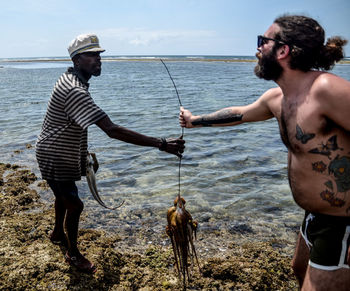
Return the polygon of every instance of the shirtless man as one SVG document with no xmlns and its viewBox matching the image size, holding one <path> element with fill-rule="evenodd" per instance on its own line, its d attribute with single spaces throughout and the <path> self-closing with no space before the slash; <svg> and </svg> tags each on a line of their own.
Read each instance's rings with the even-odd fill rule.
<svg viewBox="0 0 350 291">
<path fill-rule="evenodd" d="M 279 125 L 281 137 L 288 150 L 288 169 L 289 181 L 293 196 L 297 204 L 304 209 L 306 213 L 298 239 L 292 265 L 302 290 L 350 290 L 350 171 L 350 82 L 327 72 L 335 63 L 344 57 L 342 47 L 348 42 L 340 37 L 329 38 L 325 44 L 324 30 L 315 20 L 302 16 L 283 16 L 276 19 L 263 36 L 258 36 L 258 63 L 255 68 L 255 74 L 260 78 L 276 81 L 278 87 L 267 91 L 253 103 L 245 106 L 228 107 L 206 115 L 195 115 L 181 107 L 179 119 L 182 127 L 230 126 L 248 122 L 262 121 L 275 117 Z"/>
</svg>

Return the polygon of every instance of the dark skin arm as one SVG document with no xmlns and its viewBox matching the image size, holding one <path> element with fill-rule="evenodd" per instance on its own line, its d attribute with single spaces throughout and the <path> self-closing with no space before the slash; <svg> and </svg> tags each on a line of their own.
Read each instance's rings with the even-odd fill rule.
<svg viewBox="0 0 350 291">
<path fill-rule="evenodd" d="M 102 129 L 109 137 L 120 140 L 124 142 L 133 144 L 141 146 L 155 147 L 161 149 L 162 143 L 164 147 L 163 150 L 171 154 L 181 157 L 185 147 L 184 145 L 185 141 L 181 138 L 176 139 L 170 138 L 166 139 L 166 144 L 165 146 L 160 138 L 152 137 L 144 135 L 113 123 L 108 116 L 107 116 L 97 122 L 96 125 Z"/>
</svg>

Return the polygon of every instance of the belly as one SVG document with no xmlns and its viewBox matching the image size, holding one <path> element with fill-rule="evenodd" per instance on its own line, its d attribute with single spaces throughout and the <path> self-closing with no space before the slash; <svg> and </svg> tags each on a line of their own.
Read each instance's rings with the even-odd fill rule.
<svg viewBox="0 0 350 291">
<path fill-rule="evenodd" d="M 289 180 L 294 199 L 299 206 L 308 211 L 318 213 L 339 216 L 350 216 L 350 157 L 346 156 L 338 156 L 332 160 L 328 157 L 314 158 L 311 154 L 295 155 L 290 152 L 289 161 Z"/>
</svg>

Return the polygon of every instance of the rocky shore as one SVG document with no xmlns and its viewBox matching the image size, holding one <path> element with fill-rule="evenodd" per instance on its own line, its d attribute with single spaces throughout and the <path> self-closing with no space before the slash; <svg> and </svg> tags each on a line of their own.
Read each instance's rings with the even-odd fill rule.
<svg viewBox="0 0 350 291">
<path fill-rule="evenodd" d="M 79 246 L 82 252 L 97 265 L 97 272 L 93 275 L 83 274 L 66 264 L 63 257 L 65 252 L 64 248 L 50 243 L 48 236 L 52 229 L 54 217 L 53 207 L 41 199 L 37 191 L 32 188 L 33 183 L 46 190 L 47 186 L 44 182 L 39 182 L 34 174 L 19 165 L 0 164 L 0 226 L 1 230 L 0 247 L 0 290 L 182 290 L 183 286 L 176 273 L 172 251 L 170 245 L 141 244 L 135 252 L 137 245 L 129 248 L 128 240 L 132 240 L 134 236 L 142 239 L 141 233 L 134 233 L 129 236 L 112 234 L 92 229 L 81 229 L 79 233 Z M 282 252 L 278 241 L 238 244 L 233 241 L 224 241 L 230 250 L 223 255 L 210 255 L 200 257 L 201 272 L 194 266 L 191 280 L 187 285 L 187 290 L 297 290 L 297 284 L 290 267 L 291 255 Z M 208 232 L 208 238 L 227 240 L 218 234 Z M 206 238 L 195 242 L 198 249 L 204 246 Z"/>
</svg>

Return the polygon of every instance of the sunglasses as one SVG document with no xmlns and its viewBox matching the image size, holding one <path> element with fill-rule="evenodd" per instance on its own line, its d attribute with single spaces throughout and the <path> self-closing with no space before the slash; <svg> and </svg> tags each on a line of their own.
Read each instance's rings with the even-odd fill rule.
<svg viewBox="0 0 350 291">
<path fill-rule="evenodd" d="M 282 44 L 286 44 L 285 43 L 279 40 L 278 40 L 271 38 L 266 37 L 262 35 L 258 35 L 257 40 L 257 46 L 259 47 L 264 46 L 262 45 L 269 43 L 267 42 L 271 40 Z"/>
</svg>

